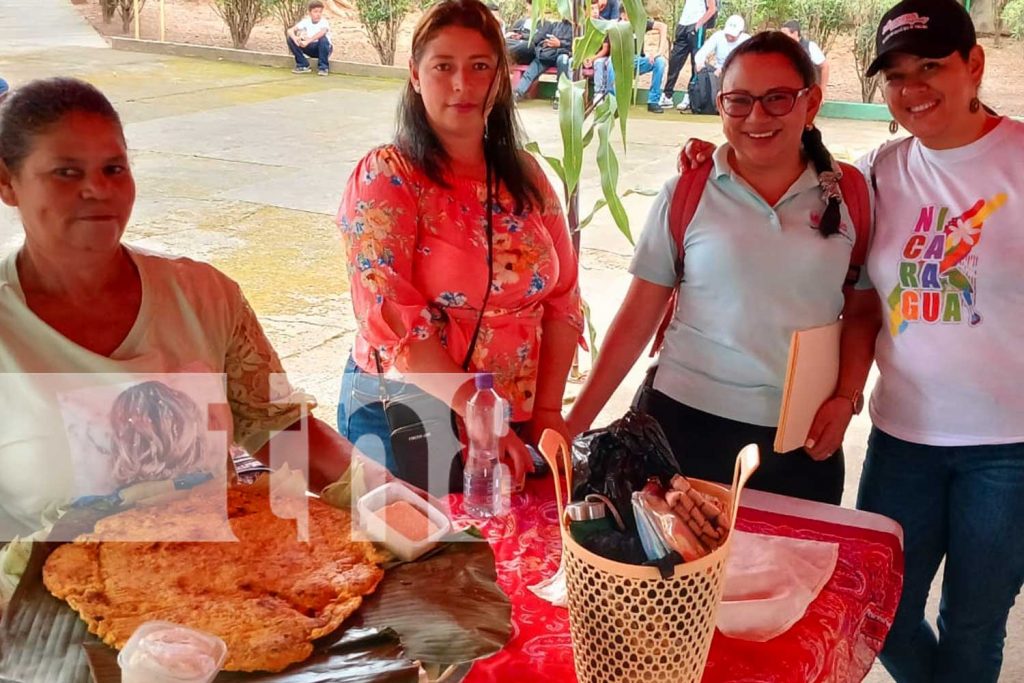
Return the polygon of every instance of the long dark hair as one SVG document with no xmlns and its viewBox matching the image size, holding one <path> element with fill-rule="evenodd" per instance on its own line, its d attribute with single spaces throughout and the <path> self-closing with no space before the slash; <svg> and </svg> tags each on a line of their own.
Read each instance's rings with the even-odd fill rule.
<svg viewBox="0 0 1024 683">
<path fill-rule="evenodd" d="M 515 113 L 507 54 L 500 26 L 487 6 L 478 0 L 443 0 L 426 11 L 412 37 L 412 60 L 418 63 L 430 41 L 444 28 L 456 26 L 476 31 L 488 42 L 497 59 L 495 79 L 493 84 L 494 104 L 486 123 L 486 134 L 483 142 L 485 155 L 498 182 L 502 183 L 514 199 L 516 213 L 530 206 L 540 207 L 543 203 L 543 195 L 521 149 L 522 133 Z M 406 86 L 398 111 L 398 125 L 395 144 L 407 158 L 437 184 L 448 187 L 445 172 L 450 158 L 429 123 L 422 99 L 409 81 Z"/>
<path fill-rule="evenodd" d="M 31 154 L 35 137 L 46 132 L 68 114 L 82 112 L 102 116 L 116 125 L 123 132 L 120 117 L 106 96 L 91 84 L 77 79 L 60 77 L 47 79 L 34 80 L 11 91 L 0 106 L 0 157 L 10 173 L 16 174 L 27 157 Z"/>
<path fill-rule="evenodd" d="M 765 31 L 755 35 L 737 47 L 726 59 L 722 68 L 722 82 L 726 73 L 741 56 L 774 54 L 785 57 L 800 76 L 805 88 L 817 84 L 817 76 L 815 67 L 808 54 L 800 44 L 780 31 Z M 823 143 L 821 133 L 815 125 L 804 131 L 802 135 L 803 150 L 818 174 L 822 189 L 827 199 L 827 204 L 819 224 L 820 233 L 825 237 L 838 233 L 841 221 L 841 195 L 835 191 L 830 193 L 829 189 L 835 190 L 834 177 L 829 175 L 835 172 L 832 156 Z"/>
</svg>

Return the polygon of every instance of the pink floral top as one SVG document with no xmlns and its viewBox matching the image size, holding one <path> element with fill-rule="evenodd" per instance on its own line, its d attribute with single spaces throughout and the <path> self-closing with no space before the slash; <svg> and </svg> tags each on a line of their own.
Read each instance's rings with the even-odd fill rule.
<svg viewBox="0 0 1024 683">
<path fill-rule="evenodd" d="M 410 163 L 394 145 L 374 149 L 360 161 L 349 180 L 339 209 L 338 223 L 347 248 L 352 299 L 358 326 L 354 353 L 357 364 L 367 372 L 377 372 L 371 350 L 378 349 L 386 371 L 409 340 L 421 340 L 437 334 L 454 361 L 462 366 L 483 304 L 487 278 L 486 181 L 454 178 L 449 189 L 438 185 Z M 512 421 L 526 421 L 533 413 L 543 322 L 563 319 L 582 333 L 583 324 L 576 258 L 557 196 L 532 159 L 545 199 L 543 209 L 513 213 L 514 200 L 503 187 L 496 192 L 493 219 L 493 269 L 490 279 L 491 293 L 469 369 L 494 372 L 497 391 L 512 404 Z M 392 305 L 408 333 L 398 336 L 381 316 L 385 300 Z"/>
</svg>

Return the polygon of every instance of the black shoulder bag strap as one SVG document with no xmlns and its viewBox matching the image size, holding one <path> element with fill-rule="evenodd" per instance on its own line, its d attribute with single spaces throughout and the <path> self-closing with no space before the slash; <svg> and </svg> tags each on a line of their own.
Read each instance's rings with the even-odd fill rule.
<svg viewBox="0 0 1024 683">
<path fill-rule="evenodd" d="M 471 364 L 473 354 L 478 343 L 483 321 L 493 286 L 493 204 L 494 200 L 491 163 L 487 160 L 486 165 L 486 217 L 487 257 L 487 277 L 486 286 L 479 315 L 462 366 L 463 371 L 468 371 Z M 373 352 L 376 368 L 380 382 L 380 392 L 381 402 L 386 404 L 388 397 L 387 391 L 383 379 L 383 368 L 378 349 L 374 349 Z"/>
</svg>

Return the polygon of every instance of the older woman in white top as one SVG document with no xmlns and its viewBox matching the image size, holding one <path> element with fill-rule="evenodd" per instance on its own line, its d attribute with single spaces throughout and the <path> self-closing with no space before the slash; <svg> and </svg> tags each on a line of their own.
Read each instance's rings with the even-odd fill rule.
<svg viewBox="0 0 1024 683">
<path fill-rule="evenodd" d="M 267 461 L 268 440 L 275 431 L 302 429 L 313 450 L 308 477 L 315 490 L 337 479 L 347 469 L 352 447 L 316 419 L 303 420 L 302 400 L 294 397 L 278 358 L 236 283 L 207 264 L 149 253 L 121 243 L 134 204 L 135 189 L 121 123 L 111 103 L 93 86 L 70 78 L 31 82 L 12 92 L 0 112 L 0 200 L 18 210 L 26 233 L 23 246 L 0 261 L 0 543 L 45 527 L 69 499 L 88 493 L 102 493 L 139 479 L 172 479 L 198 470 L 224 468 L 229 439 Z"/>
</svg>

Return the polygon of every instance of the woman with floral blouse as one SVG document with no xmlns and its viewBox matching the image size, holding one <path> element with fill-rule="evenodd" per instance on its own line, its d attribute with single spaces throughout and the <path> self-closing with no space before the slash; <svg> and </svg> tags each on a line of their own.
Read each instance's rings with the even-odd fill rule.
<svg viewBox="0 0 1024 683">
<path fill-rule="evenodd" d="M 358 164 L 348 182 L 337 217 L 347 249 L 350 286 L 359 331 L 343 379 L 338 414 L 339 432 L 395 469 L 377 373 L 383 371 L 389 397 L 426 393 L 444 400 L 443 410 L 462 414 L 473 391 L 472 372 L 493 372 L 496 390 L 509 404 L 513 428 L 501 446 L 517 483 L 533 466 L 523 441 L 534 442 L 546 427 L 567 434 L 561 411 L 565 382 L 583 324 L 577 280 L 577 263 L 557 196 L 533 159 L 521 149 L 501 29 L 485 5 L 476 0 L 446 0 L 427 11 L 414 33 L 409 78 L 400 106 L 396 142 L 372 150 Z"/>
</svg>

